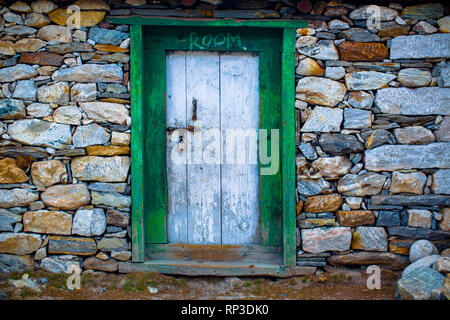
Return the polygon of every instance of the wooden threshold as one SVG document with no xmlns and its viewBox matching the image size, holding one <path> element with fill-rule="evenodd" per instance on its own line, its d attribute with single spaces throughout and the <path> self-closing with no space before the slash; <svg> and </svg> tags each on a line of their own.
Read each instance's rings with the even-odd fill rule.
<svg viewBox="0 0 450 320">
<path fill-rule="evenodd" d="M 317 269 L 316 267 L 287 267 L 275 264 L 242 262 L 235 262 L 211 261 L 207 262 L 191 261 L 161 260 L 154 260 L 141 263 L 119 262 L 119 273 L 148 272 L 156 272 L 164 274 L 168 274 L 190 276 L 260 276 L 283 277 L 288 277 L 306 275 L 313 275 Z"/>
<path fill-rule="evenodd" d="M 268 247 L 253 245 L 204 245 L 182 244 L 146 244 L 146 261 L 163 260 L 195 261 L 202 262 L 214 261 L 239 262 L 252 262 L 257 261 L 261 263 L 277 264 L 282 265 L 282 247 Z"/>
</svg>

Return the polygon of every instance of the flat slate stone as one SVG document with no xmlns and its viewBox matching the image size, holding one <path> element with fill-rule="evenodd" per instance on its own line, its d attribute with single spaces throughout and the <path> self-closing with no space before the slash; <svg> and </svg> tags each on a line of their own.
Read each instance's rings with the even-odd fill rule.
<svg viewBox="0 0 450 320">
<path fill-rule="evenodd" d="M 433 241 L 445 240 L 450 238 L 450 232 L 448 232 L 437 230 L 433 230 L 426 228 L 405 227 L 401 226 L 395 226 L 393 227 L 388 227 L 387 229 L 389 237 L 396 236 L 408 239 L 413 239 L 415 240 L 420 239 L 424 239 L 428 240 Z"/>
<path fill-rule="evenodd" d="M 450 115 L 450 88 L 428 87 L 423 88 L 412 89 L 406 88 L 387 88 L 378 90 L 375 97 L 375 105 L 379 108 L 382 113 L 409 115 L 436 115 L 434 114 L 446 115 Z"/>
<path fill-rule="evenodd" d="M 376 252 L 358 251 L 353 253 L 338 255 L 333 255 L 326 260 L 332 265 L 344 265 L 348 266 L 363 265 L 377 265 L 393 270 L 403 270 L 409 263 L 408 257 L 387 252 Z"/>
<path fill-rule="evenodd" d="M 76 237 L 50 236 L 49 237 L 48 254 L 63 254 L 86 255 L 92 255 L 97 252 L 97 248 L 96 244 L 94 240 L 90 238 Z"/>
<path fill-rule="evenodd" d="M 319 140 L 319 145 L 327 154 L 332 155 L 343 155 L 349 153 L 356 153 L 360 152 L 364 150 L 364 146 L 356 137 L 352 135 L 336 134 L 327 134 L 322 134 Z"/>
<path fill-rule="evenodd" d="M 450 58 L 450 33 L 439 33 L 441 34 L 423 35 L 402 36 L 392 39 L 390 51 L 390 59 L 412 59 L 435 58 Z"/>
<path fill-rule="evenodd" d="M 446 142 L 440 142 L 424 145 L 385 145 L 365 151 L 365 166 L 368 171 L 393 171 L 403 169 L 407 169 L 420 168 L 424 169 L 429 168 L 450 168 L 450 143 Z"/>
</svg>

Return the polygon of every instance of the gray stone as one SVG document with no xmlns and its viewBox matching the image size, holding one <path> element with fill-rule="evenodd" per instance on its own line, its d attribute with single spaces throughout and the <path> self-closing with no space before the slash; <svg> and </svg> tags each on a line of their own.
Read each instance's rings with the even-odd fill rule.
<svg viewBox="0 0 450 320">
<path fill-rule="evenodd" d="M 47 257 L 43 259 L 42 259 L 40 264 L 40 268 L 48 272 L 53 273 L 72 273 L 70 272 L 69 272 L 69 268 L 80 268 L 80 262 L 76 261 L 64 260 L 56 258 Z"/>
<path fill-rule="evenodd" d="M 130 164 L 130 158 L 126 156 L 103 157 L 91 156 L 87 156 L 83 157 L 79 157 L 72 160 L 71 169 L 72 167 L 72 173 L 74 177 L 80 180 L 107 182 L 123 182 L 126 180 Z"/>
<path fill-rule="evenodd" d="M 99 271 L 112 272 L 117 271 L 118 267 L 118 262 L 112 259 L 104 260 L 99 259 L 95 257 L 90 257 L 84 261 L 83 267 L 86 269 L 98 270 Z"/>
<path fill-rule="evenodd" d="M 348 174 L 339 180 L 338 187 L 338 192 L 348 196 L 359 196 L 374 195 L 380 193 L 383 186 L 386 180 L 386 176 L 372 172 L 367 172 L 360 175 L 352 174 Z"/>
<path fill-rule="evenodd" d="M 27 26 L 19 25 L 16 25 L 5 28 L 4 31 L 7 33 L 5 34 L 16 36 L 23 36 L 32 35 L 36 33 L 38 31 L 35 29 Z"/>
<path fill-rule="evenodd" d="M 301 129 L 301 132 L 339 132 L 340 128 L 343 118 L 343 113 L 342 109 L 336 108 L 332 108 L 316 106 Z"/>
<path fill-rule="evenodd" d="M 424 239 L 432 241 L 445 240 L 450 237 L 450 232 L 441 231 L 428 229 L 429 228 L 420 228 L 406 227 L 397 226 L 393 227 L 387 227 L 389 237 L 396 236 L 408 239 Z"/>
<path fill-rule="evenodd" d="M 21 221 L 22 220 L 22 216 L 16 214 L 4 209 L 0 209 L 0 231 L 13 231 L 13 224 L 14 224 Z"/>
<path fill-rule="evenodd" d="M 343 155 L 349 153 L 357 153 L 363 151 L 364 147 L 355 136 L 351 135 L 337 134 L 329 134 L 327 133 L 320 136 L 319 142 L 320 146 L 327 154 L 332 155 Z"/>
<path fill-rule="evenodd" d="M 326 67 L 325 73 L 325 77 L 335 80 L 338 80 L 344 77 L 346 72 L 344 67 Z"/>
<path fill-rule="evenodd" d="M 302 245 L 302 249 L 306 252 L 313 253 L 318 253 L 328 251 L 345 251 L 350 249 L 351 242 L 352 236 L 351 232 L 351 228 L 347 227 L 318 227 L 320 228 L 309 229 L 305 229 L 301 230 Z"/>
<path fill-rule="evenodd" d="M 52 76 L 53 81 L 62 81 L 91 82 L 117 82 L 123 80 L 123 73 L 122 68 L 115 64 L 86 64 L 78 66 L 57 70 Z M 1 72 L 0 74 L 0 80 L 1 78 Z"/>
<path fill-rule="evenodd" d="M 380 41 L 380 37 L 377 35 L 372 33 L 365 29 L 359 28 L 350 28 L 350 29 L 342 31 L 342 32 L 338 34 L 338 37 L 343 38 L 347 40 L 358 42 L 375 42 Z"/>
<path fill-rule="evenodd" d="M 34 269 L 34 262 L 32 258 L 28 255 L 22 256 L 6 254 L 0 254 L 0 273 L 21 272 L 32 270 Z"/>
<path fill-rule="evenodd" d="M 330 184 L 325 180 L 322 178 L 318 178 L 320 179 L 298 179 L 297 184 L 297 190 L 299 194 L 305 196 L 309 196 L 316 195 L 321 193 L 325 190 L 330 188 Z"/>
<path fill-rule="evenodd" d="M 0 82 L 12 82 L 18 80 L 22 80 L 29 79 L 38 75 L 38 71 L 31 66 L 26 64 L 17 64 L 17 65 L 0 69 Z"/>
<path fill-rule="evenodd" d="M 325 106 L 333 107 L 337 105 L 344 98 L 346 91 L 345 86 L 340 82 L 325 78 L 315 77 L 304 77 L 298 81 L 296 89 L 296 98 L 307 102 L 311 104 L 317 104 Z"/>
<path fill-rule="evenodd" d="M 436 138 L 437 141 L 441 141 L 450 142 L 450 116 L 445 116 L 439 126 L 439 129 L 434 132 L 434 134 Z"/>
<path fill-rule="evenodd" d="M 332 40 L 320 40 L 309 46 L 303 46 L 298 49 L 299 53 L 310 57 L 315 59 L 324 60 L 339 60 L 339 54 Z"/>
<path fill-rule="evenodd" d="M 356 250 L 375 251 L 379 251 L 383 252 L 387 251 L 388 247 L 388 241 L 386 232 L 383 227 L 372 227 L 358 226 L 353 233 L 352 248 Z"/>
<path fill-rule="evenodd" d="M 443 169 L 436 171 L 433 175 L 432 189 L 435 194 L 445 194 L 450 195 L 450 169 Z"/>
<path fill-rule="evenodd" d="M 58 123 L 73 125 L 80 125 L 82 115 L 80 111 L 76 105 L 66 105 L 68 106 L 63 106 L 56 109 L 53 114 L 53 120 Z"/>
<path fill-rule="evenodd" d="M 48 116 L 52 114 L 52 109 L 51 109 L 49 104 L 35 103 L 29 104 L 26 108 L 27 115 L 37 118 L 40 118 Z"/>
<path fill-rule="evenodd" d="M 374 171 L 392 171 L 404 169 L 423 168 L 446 168 L 450 167 L 450 143 L 440 142 L 442 143 L 432 143 L 425 145 L 385 145 L 365 151 L 365 166 L 367 170 Z"/>
<path fill-rule="evenodd" d="M 345 108 L 344 111 L 344 128 L 349 129 L 365 129 L 371 127 L 372 123 L 372 114 L 370 111 L 366 110 L 349 108 Z"/>
<path fill-rule="evenodd" d="M 349 16 L 351 19 L 358 20 L 367 20 L 372 18 L 376 14 L 380 21 L 387 21 L 394 20 L 398 15 L 397 11 L 388 7 L 371 5 L 366 5 L 352 11 Z"/>
<path fill-rule="evenodd" d="M 437 271 L 430 268 L 425 267 L 421 267 L 415 269 L 415 270 L 404 276 L 397 282 L 397 290 L 399 297 L 403 299 L 414 300 L 424 300 L 437 299 L 437 295 L 436 291 L 439 292 L 439 289 L 443 286 L 445 277 Z"/>
<path fill-rule="evenodd" d="M 1 99 L 0 102 L 0 119 L 17 119 L 24 118 L 25 116 L 25 105 L 22 100 L 8 99 Z"/>
<path fill-rule="evenodd" d="M 396 139 L 399 144 L 425 144 L 430 143 L 435 141 L 435 138 L 433 134 L 429 129 L 419 126 L 414 126 L 412 127 L 405 127 L 394 129 L 394 134 Z"/>
<path fill-rule="evenodd" d="M 365 131 L 361 133 L 361 136 L 365 142 L 365 147 L 368 149 L 375 148 L 384 144 L 386 144 L 393 140 L 393 138 L 392 134 L 388 131 L 384 129 L 379 129 L 375 130 L 371 130 Z"/>
<path fill-rule="evenodd" d="M 299 146 L 299 148 L 303 155 L 309 160 L 313 160 L 317 159 L 317 154 L 314 147 L 309 143 L 301 143 Z"/>
<path fill-rule="evenodd" d="M 450 87 L 450 63 L 447 64 L 439 69 L 438 85 L 441 87 Z"/>
<path fill-rule="evenodd" d="M 426 3 L 412 6 L 408 6 L 404 8 L 401 14 L 402 18 L 407 19 L 423 20 L 430 19 L 436 19 L 441 18 L 444 14 L 444 6 L 439 3 Z"/>
<path fill-rule="evenodd" d="M 117 103 L 99 102 L 80 102 L 79 104 L 82 110 L 87 114 L 89 118 L 99 123 L 105 123 L 110 122 L 125 125 L 128 117 L 129 113 L 128 109 L 122 104 Z"/>
<path fill-rule="evenodd" d="M 93 191 L 108 192 L 112 192 L 125 193 L 127 184 L 125 183 L 109 183 L 99 182 L 95 182 L 88 185 L 88 189 Z"/>
<path fill-rule="evenodd" d="M 57 254 L 80 255 L 94 255 L 97 251 L 97 247 L 96 243 L 93 238 L 77 237 L 71 237 L 53 236 L 49 236 L 48 253 L 51 254 Z"/>
<path fill-rule="evenodd" d="M 430 71 L 426 70 L 422 70 L 415 68 L 407 68 L 399 71 L 397 79 L 403 86 L 408 87 L 417 87 L 428 86 L 432 79 Z"/>
<path fill-rule="evenodd" d="M 387 85 L 391 81 L 397 77 L 393 74 L 389 74 L 375 71 L 358 71 L 356 72 L 349 73 L 345 75 L 345 80 L 348 90 L 372 90 L 379 89 Z"/>
<path fill-rule="evenodd" d="M 92 191 L 91 196 L 92 194 L 92 204 L 97 205 L 102 205 L 110 207 L 123 208 L 129 208 L 131 205 L 131 198 L 130 196 L 126 196 L 119 193 L 112 193 L 100 192 Z"/>
<path fill-rule="evenodd" d="M 376 225 L 385 227 L 398 226 L 400 225 L 400 219 L 399 212 L 397 211 L 380 211 L 378 216 Z"/>
<path fill-rule="evenodd" d="M 390 59 L 412 59 L 435 58 L 450 58 L 450 33 L 440 33 L 442 34 L 422 35 L 418 35 L 402 36 L 394 38 L 391 42 Z"/>
<path fill-rule="evenodd" d="M 123 32 L 101 28 L 94 27 L 89 29 L 88 38 L 96 42 L 96 43 L 105 44 L 118 45 L 124 40 L 128 38 L 129 38 L 129 34 Z"/>
<path fill-rule="evenodd" d="M 71 143 L 72 137 L 70 126 L 36 119 L 28 119 L 24 120 L 20 120 L 13 123 L 8 127 L 8 133 L 11 137 L 11 138 L 24 144 L 31 145 L 49 147 L 57 149 L 62 149 Z"/>
<path fill-rule="evenodd" d="M 75 234 L 85 236 L 89 236 L 102 235 L 106 228 L 106 218 L 103 209 L 96 208 L 94 209 L 79 209 L 75 214 L 73 219 L 72 234 Z"/>
<path fill-rule="evenodd" d="M 12 98 L 35 101 L 38 88 L 35 84 L 34 80 L 22 80 L 17 82 Z"/>
<path fill-rule="evenodd" d="M 363 91 L 351 91 L 348 98 L 348 103 L 355 108 L 362 109 L 370 109 L 373 103 L 374 97 L 372 93 L 368 93 Z"/>
<path fill-rule="evenodd" d="M 94 145 L 102 145 L 107 143 L 110 139 L 110 134 L 101 126 L 95 123 L 84 126 L 78 126 L 73 136 L 73 144 L 77 147 L 84 147 Z"/>
<path fill-rule="evenodd" d="M 450 114 L 450 108 L 447 107 L 450 105 L 450 88 L 427 87 L 425 88 L 410 89 L 408 88 L 387 88 L 378 90 L 375 99 L 375 105 L 384 113 L 408 115 L 435 115 L 437 114 L 446 115 Z"/>
<path fill-rule="evenodd" d="M 432 266 L 436 261 L 440 259 L 440 255 L 438 254 L 432 254 L 434 255 L 429 255 L 419 259 L 412 263 L 402 271 L 402 277 L 406 276 L 408 274 L 414 270 L 421 267 L 432 267 Z"/>
<path fill-rule="evenodd" d="M 110 251 L 115 251 L 128 250 L 128 243 L 126 239 L 120 238 L 102 238 L 98 243 L 97 245 L 100 250 L 109 252 Z"/>
<path fill-rule="evenodd" d="M 46 85 L 39 87 L 37 93 L 37 97 L 40 102 L 46 103 L 67 104 L 69 103 L 69 86 L 67 82 L 60 82 L 50 85 Z"/>
<path fill-rule="evenodd" d="M 92 101 L 96 100 L 97 96 L 97 87 L 95 83 L 77 83 L 71 87 L 71 99 L 72 101 L 83 102 Z"/>
<path fill-rule="evenodd" d="M 12 189 L 0 189 L 0 208 L 9 208 L 16 207 L 27 206 L 31 203 L 39 199 L 39 194 L 35 192 L 29 190 L 23 189 L 16 188 Z"/>
<path fill-rule="evenodd" d="M 416 241 L 410 246 L 409 255 L 409 259 L 411 263 L 428 256 L 435 255 L 439 254 L 438 250 L 433 243 L 427 240 L 425 240 L 421 239 Z"/>
<path fill-rule="evenodd" d="M 127 261 L 131 259 L 131 251 L 112 251 L 111 253 L 111 257 L 117 260 L 122 261 Z"/>
</svg>

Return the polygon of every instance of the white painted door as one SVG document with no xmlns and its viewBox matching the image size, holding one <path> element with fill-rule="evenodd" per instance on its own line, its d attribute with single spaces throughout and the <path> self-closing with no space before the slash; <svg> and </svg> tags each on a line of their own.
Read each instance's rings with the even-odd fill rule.
<svg viewBox="0 0 450 320">
<path fill-rule="evenodd" d="M 234 53 L 174 51 L 167 54 L 166 62 L 167 70 L 167 150 L 168 210 L 167 214 L 168 238 L 169 243 L 207 244 L 260 244 L 260 233 L 259 168 L 257 164 L 257 142 L 259 123 L 259 88 L 258 55 L 253 53 Z"/>
</svg>

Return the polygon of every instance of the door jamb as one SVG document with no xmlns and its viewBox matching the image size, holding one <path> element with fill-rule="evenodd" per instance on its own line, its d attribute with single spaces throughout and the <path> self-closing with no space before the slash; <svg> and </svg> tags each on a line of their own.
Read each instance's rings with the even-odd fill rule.
<svg viewBox="0 0 450 320">
<path fill-rule="evenodd" d="M 164 26 L 186 26 L 257 27 L 283 28 L 281 60 L 281 136 L 282 140 L 281 149 L 282 201 L 283 258 L 284 266 L 296 266 L 295 205 L 295 92 L 295 53 L 296 29 L 306 27 L 306 22 L 299 20 L 245 20 L 225 19 L 221 20 L 211 19 L 188 19 L 154 18 L 134 16 L 131 17 L 109 17 L 107 20 L 113 23 L 130 24 L 130 34 L 131 42 L 130 46 L 131 72 L 130 78 L 131 84 L 131 115 L 133 126 L 131 133 L 131 150 L 132 216 L 132 262 L 144 262 L 145 253 L 144 226 L 144 183 L 142 174 L 144 165 L 143 152 L 143 108 L 142 91 L 143 79 L 142 75 L 143 65 L 143 25 Z"/>
</svg>

